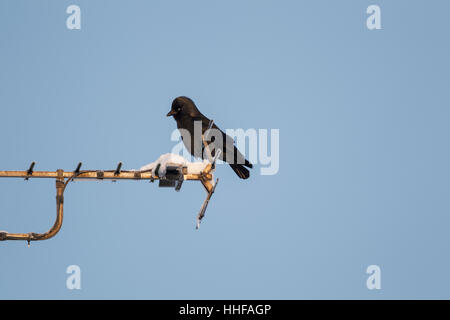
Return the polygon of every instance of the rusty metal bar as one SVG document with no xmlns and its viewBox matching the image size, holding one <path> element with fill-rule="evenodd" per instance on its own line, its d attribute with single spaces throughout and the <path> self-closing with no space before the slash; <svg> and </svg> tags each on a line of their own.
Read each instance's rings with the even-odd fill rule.
<svg viewBox="0 0 450 320">
<path fill-rule="evenodd" d="M 103 170 L 80 170 L 78 176 L 74 179 L 98 179 L 98 172 L 103 172 L 102 179 L 113 180 L 157 180 L 160 178 L 156 175 L 153 175 L 152 172 L 128 171 L 122 169 L 119 174 L 115 175 L 115 170 L 101 171 Z M 0 177 L 19 178 L 57 178 L 57 172 L 51 171 L 33 171 L 30 176 L 27 171 L 0 171 Z M 186 173 L 184 176 L 184 180 L 201 180 L 203 174 L 190 174 Z M 72 177 L 75 172 L 63 172 L 63 177 L 68 178 Z M 212 180 L 212 175 L 208 173 L 205 176 Z M 140 173 L 140 177 L 136 178 L 136 173 Z"/>
<path fill-rule="evenodd" d="M 216 179 L 216 181 L 214 185 L 209 181 L 202 181 L 203 186 L 204 186 L 207 191 L 207 196 L 197 216 L 197 220 L 196 229 L 199 229 L 201 221 L 204 218 L 207 207 L 212 196 L 218 183 L 219 179 Z"/>
</svg>

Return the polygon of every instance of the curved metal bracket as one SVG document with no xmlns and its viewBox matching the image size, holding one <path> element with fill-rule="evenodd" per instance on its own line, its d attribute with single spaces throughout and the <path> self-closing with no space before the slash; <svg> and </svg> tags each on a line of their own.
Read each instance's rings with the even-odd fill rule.
<svg viewBox="0 0 450 320">
<path fill-rule="evenodd" d="M 9 240 L 26 240 L 29 246 L 31 241 L 36 241 L 49 239 L 53 237 L 58 233 L 61 228 L 63 221 L 64 192 L 67 185 L 78 174 L 76 173 L 65 181 L 64 174 L 63 170 L 60 169 L 55 172 L 57 173 L 56 180 L 56 219 L 53 226 L 45 233 L 9 233 L 4 231 L 0 231 L 0 241 Z"/>
</svg>

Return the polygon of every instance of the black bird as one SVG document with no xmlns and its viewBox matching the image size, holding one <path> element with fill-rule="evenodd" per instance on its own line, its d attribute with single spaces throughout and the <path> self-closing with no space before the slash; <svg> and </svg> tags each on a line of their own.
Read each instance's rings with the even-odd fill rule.
<svg viewBox="0 0 450 320">
<path fill-rule="evenodd" d="M 190 141 L 183 136 L 183 130 L 180 130 L 181 135 L 184 144 L 187 149 L 194 157 L 203 158 L 204 147 L 201 136 L 197 137 L 194 136 L 194 125 L 195 121 L 201 121 L 201 125 L 202 135 L 209 127 L 211 121 L 200 112 L 193 101 L 189 97 L 181 96 L 174 99 L 170 111 L 167 116 L 173 116 L 177 123 L 178 129 L 185 129 L 190 135 Z M 222 139 L 222 149 L 219 158 L 220 159 L 228 163 L 234 171 L 241 179 L 245 179 L 249 178 L 250 174 L 249 170 L 245 167 L 252 168 L 253 166 L 239 151 L 235 146 L 233 139 L 218 128 L 214 123 L 211 129 L 217 129 L 212 131 L 217 133 Z M 215 137 L 212 134 L 210 141 L 207 141 L 208 145 L 213 142 Z M 214 156 L 216 151 L 215 149 L 211 150 L 212 156 Z M 220 144 L 216 142 L 218 150 L 220 148 Z"/>
</svg>

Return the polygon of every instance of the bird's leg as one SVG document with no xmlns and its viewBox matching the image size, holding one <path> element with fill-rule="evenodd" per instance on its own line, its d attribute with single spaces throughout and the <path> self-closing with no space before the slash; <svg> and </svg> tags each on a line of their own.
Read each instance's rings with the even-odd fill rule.
<svg viewBox="0 0 450 320">
<path fill-rule="evenodd" d="M 204 147 L 205 152 L 206 150 L 206 155 L 208 159 L 209 162 L 212 163 L 213 163 L 214 157 L 213 159 L 212 152 L 210 150 L 209 146 L 203 136 L 202 134 L 202 140 Z"/>
<path fill-rule="evenodd" d="M 207 142 L 207 141 L 209 138 L 209 133 L 211 128 L 212 128 L 214 121 L 215 120 L 210 120 L 208 127 L 205 131 L 205 134 L 202 134 L 202 141 L 205 151 L 206 149 L 206 154 L 208 158 L 208 161 L 211 163 L 215 162 L 214 158 Z M 205 136 L 206 133 L 206 138 Z"/>
</svg>

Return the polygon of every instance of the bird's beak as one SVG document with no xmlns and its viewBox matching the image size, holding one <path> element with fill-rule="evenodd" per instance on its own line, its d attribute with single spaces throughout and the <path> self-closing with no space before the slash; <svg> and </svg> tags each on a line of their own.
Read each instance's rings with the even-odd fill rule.
<svg viewBox="0 0 450 320">
<path fill-rule="evenodd" d="M 172 110 L 167 114 L 167 118 L 168 117 L 172 116 L 176 114 L 176 111 Z"/>
</svg>

